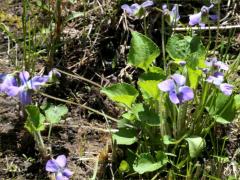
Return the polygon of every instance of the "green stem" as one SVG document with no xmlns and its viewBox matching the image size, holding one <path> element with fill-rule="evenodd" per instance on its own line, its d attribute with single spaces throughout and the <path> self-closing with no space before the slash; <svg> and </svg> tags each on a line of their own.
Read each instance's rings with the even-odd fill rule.
<svg viewBox="0 0 240 180">
<path fill-rule="evenodd" d="M 28 68 L 27 53 L 26 55 L 27 51 L 27 43 L 26 45 L 27 37 L 27 29 L 26 24 L 27 26 L 26 22 L 27 10 L 27 0 L 23 0 L 23 10 L 22 19 L 23 35 L 23 58 L 25 71 L 26 69 L 27 71 L 29 70 Z"/>
<path fill-rule="evenodd" d="M 50 139 L 52 128 L 52 124 L 51 122 L 49 126 L 48 137 L 48 142 Z"/>
<path fill-rule="evenodd" d="M 164 16 L 162 13 L 162 20 L 161 18 L 162 23 L 161 28 L 161 36 L 162 50 L 163 57 L 164 69 L 166 73 L 167 67 L 167 66 L 165 54 L 165 48 L 164 33 Z"/>
<path fill-rule="evenodd" d="M 196 111 L 194 120 L 196 123 L 198 119 L 202 114 L 205 107 L 207 97 L 209 88 L 209 83 L 208 85 L 205 81 L 203 87 L 202 99 L 201 97 L 200 108 L 197 110 Z"/>
<path fill-rule="evenodd" d="M 186 117 L 188 104 L 186 103 L 179 106 L 179 107 L 177 119 L 177 137 L 178 137 L 182 136 L 182 132 L 186 131 L 185 130 L 186 120 L 187 118 Z"/>
<path fill-rule="evenodd" d="M 44 157 L 48 156 L 47 155 L 47 152 L 45 146 L 41 135 L 39 131 L 35 131 L 34 134 L 35 139 L 37 143 L 39 150 Z"/>
<path fill-rule="evenodd" d="M 147 35 L 147 25 L 146 18 L 146 14 L 144 12 L 144 33 L 146 37 Z"/>
<path fill-rule="evenodd" d="M 101 85 L 90 80 L 78 75 L 73 75 L 75 74 L 68 73 L 59 69 L 56 70 L 64 74 L 75 78 L 78 79 L 85 81 L 97 87 L 102 88 L 102 86 Z"/>
</svg>

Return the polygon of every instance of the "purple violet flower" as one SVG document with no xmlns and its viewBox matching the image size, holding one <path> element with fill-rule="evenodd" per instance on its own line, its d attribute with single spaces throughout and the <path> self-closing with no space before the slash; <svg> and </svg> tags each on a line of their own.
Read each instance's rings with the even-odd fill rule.
<svg viewBox="0 0 240 180">
<path fill-rule="evenodd" d="M 233 89 L 233 85 L 227 84 L 228 83 L 224 83 L 220 84 L 219 88 L 221 92 L 223 92 L 225 95 L 230 96 L 232 93 Z"/>
<path fill-rule="evenodd" d="M 199 24 L 201 27 L 205 27 L 205 23 L 202 21 L 202 17 L 204 16 L 208 16 L 210 9 L 213 8 L 214 5 L 212 4 L 211 3 L 210 7 L 204 6 L 202 7 L 200 12 L 189 16 L 189 25 L 192 26 Z"/>
<path fill-rule="evenodd" d="M 170 20 L 169 18 L 168 22 L 169 21 L 168 23 L 171 25 L 174 25 L 179 21 L 180 17 L 179 12 L 179 8 L 178 4 L 174 4 L 174 5 L 171 11 L 169 11 L 166 4 L 164 4 L 163 3 L 162 8 L 164 15 L 169 15 Z"/>
<path fill-rule="evenodd" d="M 229 69 L 228 65 L 222 62 L 223 61 L 217 61 L 219 60 L 215 57 L 211 57 L 213 58 L 208 58 L 205 63 L 207 63 L 205 64 L 209 67 L 215 67 L 219 70 L 222 70 L 227 71 Z"/>
<path fill-rule="evenodd" d="M 185 86 L 186 80 L 187 79 L 183 76 L 178 74 L 173 74 L 170 79 L 165 80 L 158 84 L 158 88 L 162 91 L 167 92 L 169 93 L 169 97 L 172 103 L 176 104 L 180 104 L 193 99 L 194 98 L 194 94 L 192 89 L 187 86 Z"/>
<path fill-rule="evenodd" d="M 8 93 L 10 88 L 13 86 L 17 86 L 17 82 L 13 75 L 9 74 L 5 75 L 7 74 L 1 74 L 0 77 L 1 84 L 0 85 L 0 93 L 5 93 L 9 95 L 9 93 Z"/>
<path fill-rule="evenodd" d="M 61 73 L 56 70 L 58 69 L 54 68 L 48 73 L 49 80 L 47 81 L 51 82 L 55 82 L 57 79 L 57 78 L 61 77 Z"/>
<path fill-rule="evenodd" d="M 219 72 L 216 72 L 212 75 L 214 76 L 209 76 L 206 81 L 213 84 L 218 86 L 224 81 L 224 77 L 223 73 Z"/>
<path fill-rule="evenodd" d="M 213 84 L 217 87 L 218 87 L 221 92 L 226 95 L 229 96 L 231 95 L 233 90 L 233 86 L 229 84 L 225 83 L 223 83 L 224 79 L 224 77 L 223 73 L 219 72 L 216 72 L 212 75 L 214 76 L 209 76 L 206 81 Z"/>
<path fill-rule="evenodd" d="M 32 92 L 29 90 L 37 90 L 49 80 L 48 76 L 36 76 L 31 79 L 29 74 L 27 71 L 23 71 L 19 73 L 19 78 L 21 82 L 21 85 L 19 86 L 13 85 L 15 86 L 9 86 L 11 87 L 7 88 L 6 93 L 10 96 L 14 96 L 18 95 L 19 97 L 20 102 L 24 105 L 30 104 L 32 100 Z"/>
<path fill-rule="evenodd" d="M 154 4 L 153 1 L 148 0 L 144 2 L 140 5 L 136 3 L 135 3 L 130 6 L 126 4 L 125 4 L 120 7 L 125 11 L 131 16 L 135 16 L 139 11 L 141 8 L 145 8 L 153 5 Z"/>
<path fill-rule="evenodd" d="M 50 172 L 55 173 L 56 177 L 56 180 L 67 180 L 73 175 L 73 171 L 72 173 L 67 167 L 66 169 L 67 159 L 65 155 L 59 155 L 56 159 L 52 159 L 47 161 L 45 169 L 46 169 L 46 171 Z"/>
</svg>

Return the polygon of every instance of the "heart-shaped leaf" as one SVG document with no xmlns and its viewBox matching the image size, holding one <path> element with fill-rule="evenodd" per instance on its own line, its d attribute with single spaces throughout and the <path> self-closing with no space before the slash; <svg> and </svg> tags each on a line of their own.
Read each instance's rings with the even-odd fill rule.
<svg viewBox="0 0 240 180">
<path fill-rule="evenodd" d="M 129 107 L 131 107 L 132 104 L 136 99 L 138 95 L 138 91 L 131 85 L 126 83 L 118 83 L 120 84 L 115 84 L 109 87 L 104 88 L 100 91 L 105 94 L 112 100 L 125 105 Z"/>
<path fill-rule="evenodd" d="M 132 35 L 131 44 L 130 50 L 128 56 L 128 63 L 134 66 L 142 69 L 146 71 L 156 58 L 159 56 L 160 52 L 160 51 L 157 45 L 150 39 L 146 36 L 135 31 L 132 31 Z"/>
<path fill-rule="evenodd" d="M 194 158 L 198 156 L 201 151 L 202 151 L 205 146 L 205 144 L 206 144 L 204 139 L 200 137 L 188 137 L 190 138 L 186 138 L 184 139 L 188 142 L 189 148 L 189 153 L 191 158 Z"/>
<path fill-rule="evenodd" d="M 49 108 L 45 110 L 45 113 L 47 120 L 48 121 L 53 124 L 57 123 L 61 120 L 62 116 L 66 115 L 68 112 L 68 107 L 67 109 L 66 105 L 50 105 L 50 107 L 47 107 Z"/>
<path fill-rule="evenodd" d="M 157 161 L 154 160 L 153 156 L 149 153 L 143 153 L 138 156 L 134 162 L 133 167 L 133 168 L 137 173 L 142 174 L 146 173 L 147 172 L 152 172 L 157 170 L 164 166 L 168 161 L 168 159 L 165 153 L 159 151 L 158 153 L 157 151 L 156 157 Z"/>
<path fill-rule="evenodd" d="M 117 132 L 112 135 L 113 141 L 116 141 L 116 144 L 121 145 L 130 145 L 136 142 L 137 140 L 137 132 L 133 129 L 122 128 Z"/>
</svg>

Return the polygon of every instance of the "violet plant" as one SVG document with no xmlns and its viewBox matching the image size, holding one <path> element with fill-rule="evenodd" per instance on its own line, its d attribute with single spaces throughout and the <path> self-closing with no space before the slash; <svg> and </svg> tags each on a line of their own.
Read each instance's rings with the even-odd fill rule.
<svg viewBox="0 0 240 180">
<path fill-rule="evenodd" d="M 185 167 L 190 163 L 196 162 L 198 157 L 206 150 L 206 141 L 205 139 L 216 124 L 226 124 L 231 122 L 234 118 L 236 114 L 236 100 L 239 95 L 234 95 L 234 86 L 229 84 L 224 78 L 224 72 L 229 69 L 227 64 L 212 57 L 210 61 L 205 58 L 209 56 L 199 36 L 184 36 L 180 34 L 175 34 L 167 41 L 166 50 L 169 56 L 169 61 L 166 69 L 162 69 L 154 65 L 155 59 L 160 55 L 160 49 L 153 41 L 144 35 L 132 30 L 132 37 L 131 44 L 128 56 L 128 64 L 133 66 L 142 70 L 142 74 L 139 76 L 135 87 L 133 84 L 121 83 L 116 84 L 106 87 L 101 90 L 107 97 L 116 102 L 125 110 L 118 123 L 119 131 L 112 135 L 113 141 L 121 148 L 126 151 L 119 168 L 122 174 L 129 175 L 133 173 L 146 174 L 148 178 L 155 175 L 151 172 L 157 172 L 167 171 L 168 177 L 177 177 L 176 174 L 188 172 Z M 174 64 L 178 67 L 173 73 L 171 67 Z M 167 164 L 176 167 L 168 171 Z M 130 167 L 125 169 L 123 166 Z"/>
<path fill-rule="evenodd" d="M 209 7 L 205 6 L 202 7 L 200 12 L 189 16 L 189 24 L 190 26 L 199 25 L 202 27 L 205 27 L 205 24 L 207 23 L 204 23 L 208 20 L 209 14 L 210 9 L 214 7 L 214 6 L 212 3 Z M 213 17 L 216 19 L 216 17 L 214 16 L 210 16 Z"/>
<path fill-rule="evenodd" d="M 18 96 L 20 102 L 22 106 L 23 113 L 26 117 L 25 128 L 32 134 L 34 138 L 38 148 L 43 157 L 47 157 L 48 153 L 42 137 L 41 133 L 45 128 L 45 122 L 50 123 L 48 140 L 50 136 L 52 125 L 58 123 L 61 119 L 68 111 L 67 107 L 64 105 L 57 105 L 49 104 L 41 106 L 41 110 L 37 105 L 32 105 L 32 96 L 34 92 L 39 91 L 41 87 L 50 85 L 51 83 L 55 83 L 58 77 L 62 76 L 56 69 L 52 69 L 47 75 L 43 75 L 41 76 L 37 75 L 31 78 L 29 72 L 25 71 L 22 71 L 18 73 L 10 74 L 0 74 L 0 93 L 4 93 L 11 97 Z"/>
<path fill-rule="evenodd" d="M 131 16 L 135 16 L 140 18 L 140 17 L 144 14 L 140 11 L 143 10 L 148 7 L 153 5 L 154 4 L 153 1 L 148 0 L 146 1 L 139 5 L 140 4 L 135 3 L 129 6 L 130 5 L 125 4 L 121 6 L 122 10 L 123 10 Z"/>
<path fill-rule="evenodd" d="M 179 9 L 179 5 L 177 4 L 174 5 L 171 11 L 168 9 L 166 4 L 163 4 L 162 7 L 163 13 L 165 17 L 166 15 L 166 18 L 165 19 L 168 24 L 172 26 L 176 26 L 176 25 L 178 22 L 180 18 Z"/>
<path fill-rule="evenodd" d="M 73 171 L 72 173 L 68 168 L 66 168 L 67 163 L 67 159 L 65 155 L 59 155 L 56 159 L 52 159 L 47 161 L 45 169 L 46 169 L 46 171 L 56 174 L 55 175 L 56 180 L 67 180 L 73 175 Z"/>
</svg>

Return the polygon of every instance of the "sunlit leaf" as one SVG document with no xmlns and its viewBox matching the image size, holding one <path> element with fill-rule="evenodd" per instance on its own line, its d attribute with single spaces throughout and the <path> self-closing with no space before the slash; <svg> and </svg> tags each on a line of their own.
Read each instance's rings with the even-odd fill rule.
<svg viewBox="0 0 240 180">
<path fill-rule="evenodd" d="M 226 124 L 230 122 L 235 118 L 236 112 L 236 102 L 233 96 L 227 96 L 220 92 L 215 96 L 214 97 L 215 99 L 210 100 L 214 103 L 208 103 L 206 108 L 209 113 L 209 115 L 215 119 L 217 123 Z"/>
<path fill-rule="evenodd" d="M 146 71 L 156 58 L 159 56 L 160 52 L 160 51 L 157 45 L 150 39 L 146 36 L 135 31 L 132 31 L 132 35 L 131 44 L 130 50 L 128 56 L 128 63 L 136 67 L 138 67 L 145 70 Z"/>
<path fill-rule="evenodd" d="M 204 139 L 200 137 L 188 137 L 190 138 L 185 138 L 188 143 L 189 147 L 189 153 L 191 158 L 193 158 L 197 157 L 200 153 L 205 147 L 206 144 Z"/>
<path fill-rule="evenodd" d="M 159 152 L 156 153 L 156 157 L 157 161 L 154 160 L 153 156 L 149 153 L 143 153 L 138 156 L 134 162 L 133 167 L 133 168 L 137 173 L 142 174 L 146 173 L 147 172 L 152 172 L 157 170 L 164 166 L 168 161 L 168 159 L 165 153 L 159 151 Z"/>
<path fill-rule="evenodd" d="M 234 96 L 234 101 L 236 110 L 240 110 L 240 95 L 239 94 Z"/>
<path fill-rule="evenodd" d="M 47 121 L 53 124 L 57 123 L 61 120 L 62 116 L 66 115 L 68 113 L 68 109 L 66 105 L 50 105 L 50 107 L 48 107 L 45 111 L 45 113 Z"/>
<path fill-rule="evenodd" d="M 186 60 L 189 54 L 191 53 L 190 44 L 192 38 L 188 36 L 184 36 L 181 34 L 174 34 L 173 36 L 169 38 L 166 46 L 166 50 L 171 58 L 176 61 L 179 61 Z"/>
<path fill-rule="evenodd" d="M 118 83 L 120 84 L 115 84 L 109 87 L 104 88 L 100 91 L 103 93 L 107 95 L 110 99 L 119 103 L 125 104 L 126 106 L 131 107 L 132 104 L 136 99 L 138 95 L 138 91 L 131 85 L 126 83 Z"/>
<path fill-rule="evenodd" d="M 42 114 L 40 112 L 37 106 L 32 105 L 28 105 L 26 108 L 27 116 L 28 114 L 27 120 L 25 124 L 25 128 L 27 128 L 31 134 L 32 133 L 37 131 L 41 131 L 44 130 L 45 126 L 44 127 L 45 116 Z"/>
<path fill-rule="evenodd" d="M 187 68 L 188 70 L 188 76 L 190 84 L 190 86 L 192 89 L 196 89 L 199 82 L 199 78 L 202 73 L 202 71 L 200 70 L 195 70 L 189 67 Z"/>
<path fill-rule="evenodd" d="M 135 130 L 133 129 L 122 128 L 117 132 L 112 135 L 113 141 L 116 141 L 116 144 L 121 145 L 130 145 L 136 142 L 137 140 L 137 134 Z"/>
<path fill-rule="evenodd" d="M 122 160 L 120 164 L 118 169 L 119 169 L 120 172 L 128 172 L 130 168 L 130 167 L 127 161 L 123 160 Z"/>
</svg>

